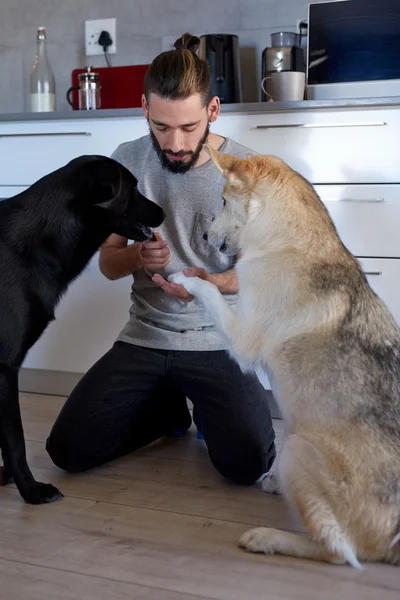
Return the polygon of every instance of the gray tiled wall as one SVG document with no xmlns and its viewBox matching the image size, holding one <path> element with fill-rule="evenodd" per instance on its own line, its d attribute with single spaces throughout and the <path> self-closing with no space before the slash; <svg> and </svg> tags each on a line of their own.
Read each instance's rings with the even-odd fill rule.
<svg viewBox="0 0 400 600">
<path fill-rule="evenodd" d="M 35 56 L 35 39 L 37 25 L 45 25 L 48 31 L 48 48 L 51 62 L 56 75 L 57 97 L 57 110 L 68 109 L 64 94 L 70 85 L 71 71 L 88 63 L 98 66 L 104 66 L 104 57 L 84 57 L 84 21 L 88 19 L 117 17 L 117 54 L 112 56 L 113 65 L 147 64 L 161 51 L 170 47 L 171 42 L 187 30 L 196 34 L 223 32 L 237 34 L 240 40 L 244 89 L 244 100 L 250 102 L 259 100 L 259 82 L 261 50 L 269 44 L 271 32 L 283 29 L 295 30 L 297 19 L 306 18 L 308 2 L 304 0 L 33 0 L 0 0 L 0 112 L 16 112 L 28 110 L 29 75 Z"/>
</svg>

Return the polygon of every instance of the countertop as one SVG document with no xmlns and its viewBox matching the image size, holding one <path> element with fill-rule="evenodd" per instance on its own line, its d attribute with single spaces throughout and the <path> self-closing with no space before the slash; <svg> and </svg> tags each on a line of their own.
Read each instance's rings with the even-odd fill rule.
<svg viewBox="0 0 400 600">
<path fill-rule="evenodd" d="M 264 102 L 221 105 L 221 113 L 242 114 L 265 113 L 275 113 L 295 111 L 303 111 L 321 109 L 349 109 L 383 107 L 391 107 L 400 106 L 400 96 L 393 97 L 349 99 L 333 100 L 314 100 L 294 102 L 275 102 L 268 103 Z M 0 113 L 0 122 L 14 122 L 73 119 L 133 117 L 143 117 L 142 108 L 133 108 L 131 109 L 118 109 L 87 111 L 73 111 L 41 113 Z"/>
</svg>

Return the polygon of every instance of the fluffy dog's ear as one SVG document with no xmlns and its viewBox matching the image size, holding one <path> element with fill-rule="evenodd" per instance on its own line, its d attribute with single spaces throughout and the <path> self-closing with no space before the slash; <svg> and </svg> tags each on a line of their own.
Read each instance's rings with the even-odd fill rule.
<svg viewBox="0 0 400 600">
<path fill-rule="evenodd" d="M 252 179 L 251 175 L 246 168 L 246 161 L 240 158 L 217 151 L 208 145 L 204 145 L 204 149 L 207 151 L 214 163 L 222 174 L 233 187 L 243 187 L 247 188 L 251 187 Z"/>
</svg>

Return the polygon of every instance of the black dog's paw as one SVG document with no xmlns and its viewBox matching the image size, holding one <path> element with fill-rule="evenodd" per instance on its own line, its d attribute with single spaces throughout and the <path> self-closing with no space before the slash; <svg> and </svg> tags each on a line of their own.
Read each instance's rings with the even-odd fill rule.
<svg viewBox="0 0 400 600">
<path fill-rule="evenodd" d="M 14 482 L 13 478 L 11 474 L 4 466 L 0 466 L 0 487 L 8 485 Z"/>
<path fill-rule="evenodd" d="M 37 482 L 34 488 L 30 489 L 28 493 L 23 495 L 24 499 L 27 503 L 38 505 L 39 504 L 49 503 L 54 502 L 64 497 L 62 493 L 53 485 Z"/>
</svg>

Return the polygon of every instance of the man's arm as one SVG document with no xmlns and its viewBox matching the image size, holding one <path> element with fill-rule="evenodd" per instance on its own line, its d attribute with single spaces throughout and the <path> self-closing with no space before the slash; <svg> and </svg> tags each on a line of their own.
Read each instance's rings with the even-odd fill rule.
<svg viewBox="0 0 400 600">
<path fill-rule="evenodd" d="M 207 280 L 217 286 L 221 294 L 233 294 L 238 293 L 238 282 L 237 275 L 235 269 L 230 269 L 224 273 L 214 274 L 207 274 Z M 186 271 L 192 270 L 188 268 L 185 272 L 186 276 L 191 274 Z"/>
<path fill-rule="evenodd" d="M 99 264 L 100 270 L 108 279 L 113 280 L 119 279 L 137 272 L 142 266 L 154 272 L 165 267 L 169 263 L 170 257 L 170 253 L 167 242 L 163 240 L 162 236 L 159 232 L 155 232 L 152 240 L 147 241 L 142 243 L 138 242 L 128 245 L 128 241 L 126 238 L 113 234 L 104 242 L 101 248 Z"/>
<path fill-rule="evenodd" d="M 113 233 L 103 244 L 100 250 L 99 267 L 102 274 L 110 280 L 116 280 L 132 274 L 139 270 L 142 266 L 142 260 L 140 252 L 141 247 L 141 243 L 136 242 L 129 245 L 127 239 Z"/>
</svg>

